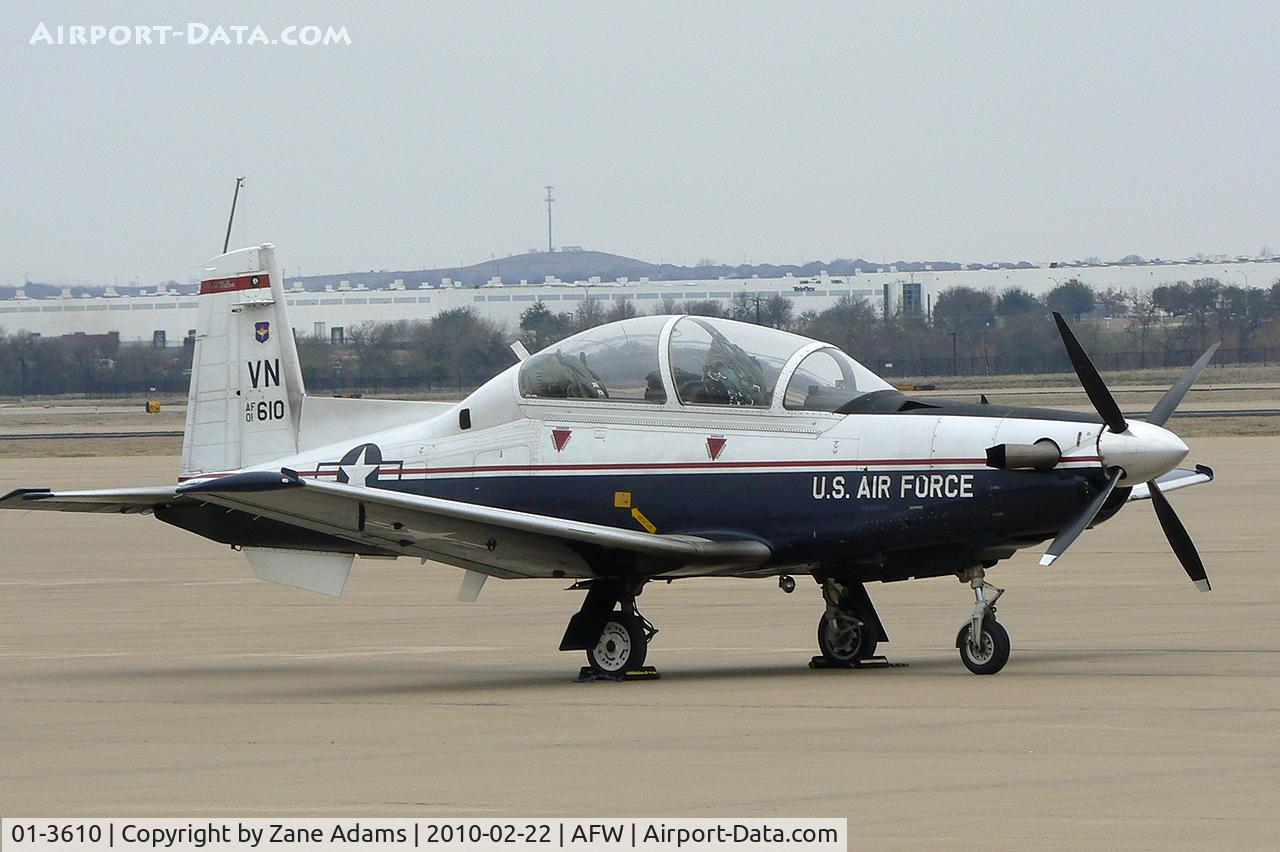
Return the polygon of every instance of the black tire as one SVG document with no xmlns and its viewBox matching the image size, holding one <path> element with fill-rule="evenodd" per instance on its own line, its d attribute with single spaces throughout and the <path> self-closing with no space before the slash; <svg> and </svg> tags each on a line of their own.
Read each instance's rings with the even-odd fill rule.
<svg viewBox="0 0 1280 852">
<path fill-rule="evenodd" d="M 596 644 L 586 650 L 588 663 L 595 672 L 608 675 L 619 675 L 643 666 L 647 649 L 647 637 L 642 620 L 634 614 L 616 611 L 610 615 Z"/>
<path fill-rule="evenodd" d="M 962 627 L 957 638 L 957 644 L 962 662 L 970 672 L 980 675 L 988 675 L 998 673 L 1008 661 L 1011 646 L 1007 631 L 993 618 L 989 617 L 983 621 L 981 648 L 975 650 L 969 640 L 973 625 L 967 623 Z"/>
<path fill-rule="evenodd" d="M 878 639 L 872 634 L 869 624 L 864 620 L 862 626 L 855 628 L 846 636 L 842 637 L 837 634 L 835 626 L 825 612 L 820 619 L 817 630 L 819 647 L 823 657 L 832 663 L 846 665 L 870 658 L 874 655 Z"/>
</svg>

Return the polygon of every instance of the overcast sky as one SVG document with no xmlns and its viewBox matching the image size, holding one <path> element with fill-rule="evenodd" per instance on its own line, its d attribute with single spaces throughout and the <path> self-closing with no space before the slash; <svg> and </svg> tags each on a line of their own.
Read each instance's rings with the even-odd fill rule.
<svg viewBox="0 0 1280 852">
<path fill-rule="evenodd" d="M 1264 244 L 1280 251 L 1280 4 L 880 3 L 528 3 L 376 4 L 377 14 L 341 4 L 271 4 L 272 12 L 229 3 L 69 4 L 8 1 L 0 11 L 0 281 L 179 281 L 220 248 L 235 175 L 247 175 L 232 244 L 276 243 L 289 274 L 470 263 L 546 245 L 544 183 L 556 185 L 556 241 L 658 261 L 788 262 L 845 257 L 976 260 L 1254 253 Z M 28 44 L 39 25 L 258 24 L 273 38 L 288 24 L 346 26 L 351 46 L 52 46 Z"/>
</svg>

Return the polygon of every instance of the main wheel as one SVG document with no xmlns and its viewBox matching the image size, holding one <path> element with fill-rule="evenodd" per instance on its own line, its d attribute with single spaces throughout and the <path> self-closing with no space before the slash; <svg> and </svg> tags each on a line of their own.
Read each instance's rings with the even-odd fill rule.
<svg viewBox="0 0 1280 852">
<path fill-rule="evenodd" d="M 615 610 L 609 617 L 595 646 L 587 650 L 588 662 L 592 669 L 603 674 L 616 674 L 641 667 L 645 659 L 647 648 L 647 638 L 642 620 L 636 615 Z"/>
<path fill-rule="evenodd" d="M 1010 654 L 1010 640 L 1006 630 L 991 616 L 983 621 L 981 636 L 978 643 L 971 642 L 972 624 L 967 622 L 962 628 L 957 638 L 957 646 L 963 663 L 972 673 L 981 675 L 997 673 L 1005 666 Z"/>
<path fill-rule="evenodd" d="M 822 655 L 829 661 L 839 664 L 851 664 L 857 661 L 867 659 L 874 655 L 877 642 L 865 621 L 860 625 L 856 625 L 850 621 L 839 622 L 829 617 L 825 612 L 820 619 L 818 627 L 818 642 Z"/>
</svg>

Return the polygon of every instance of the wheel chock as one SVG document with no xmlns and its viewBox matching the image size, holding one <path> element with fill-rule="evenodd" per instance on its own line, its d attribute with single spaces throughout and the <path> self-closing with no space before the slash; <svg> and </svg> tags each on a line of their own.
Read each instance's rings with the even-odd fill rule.
<svg viewBox="0 0 1280 852">
<path fill-rule="evenodd" d="M 611 682 L 644 681 L 660 679 L 660 675 L 654 666 L 644 666 L 634 669 L 610 674 L 598 672 L 588 666 L 583 666 L 575 680 L 576 683 L 585 683 L 606 681 Z"/>
<path fill-rule="evenodd" d="M 855 661 L 850 663 L 840 663 L 829 660 L 823 656 L 819 655 L 811 658 L 808 664 L 809 669 L 874 669 L 908 667 L 906 663 L 891 663 L 883 656 L 874 656 L 864 660 Z"/>
</svg>

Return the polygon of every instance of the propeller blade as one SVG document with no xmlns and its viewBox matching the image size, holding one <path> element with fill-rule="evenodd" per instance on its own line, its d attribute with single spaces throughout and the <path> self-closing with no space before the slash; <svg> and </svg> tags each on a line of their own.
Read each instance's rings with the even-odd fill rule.
<svg viewBox="0 0 1280 852">
<path fill-rule="evenodd" d="M 1071 523 L 1059 533 L 1040 560 L 1040 566 L 1050 566 L 1094 520 L 1124 474 L 1122 468 L 1113 468 L 1110 472 L 1105 486 Z"/>
<path fill-rule="evenodd" d="M 1158 518 L 1171 547 L 1188 575 L 1200 591 L 1205 592 L 1212 590 L 1204 566 L 1192 540 L 1171 505 L 1163 494 L 1155 481 L 1149 481 L 1150 494 Z"/>
<path fill-rule="evenodd" d="M 1207 364 L 1209 363 L 1221 343 L 1214 343 L 1169 390 L 1153 408 L 1145 422 L 1162 427 L 1168 420 Z"/>
<path fill-rule="evenodd" d="M 1112 432 L 1119 433 L 1126 431 L 1127 423 L 1117 403 L 1082 347 L 1059 312 L 1054 311 L 1053 315 L 1071 362 L 1088 397 L 1107 426 Z"/>
</svg>

